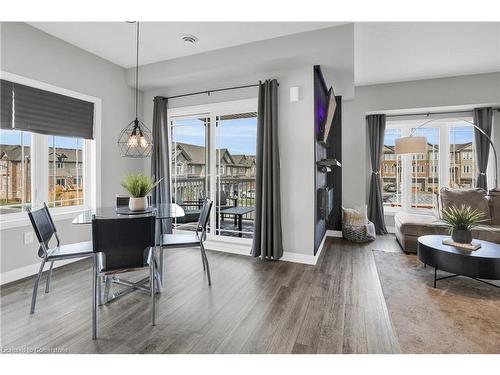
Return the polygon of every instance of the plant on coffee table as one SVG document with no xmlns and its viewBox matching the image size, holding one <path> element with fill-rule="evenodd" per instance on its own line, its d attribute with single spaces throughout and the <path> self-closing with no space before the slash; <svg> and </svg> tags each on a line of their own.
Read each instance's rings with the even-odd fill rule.
<svg viewBox="0 0 500 375">
<path fill-rule="evenodd" d="M 472 235 L 471 230 L 483 221 L 484 214 L 464 204 L 460 207 L 452 206 L 442 211 L 442 220 L 448 228 L 448 230 L 452 237 L 453 241 L 461 243 L 472 243 Z"/>
</svg>

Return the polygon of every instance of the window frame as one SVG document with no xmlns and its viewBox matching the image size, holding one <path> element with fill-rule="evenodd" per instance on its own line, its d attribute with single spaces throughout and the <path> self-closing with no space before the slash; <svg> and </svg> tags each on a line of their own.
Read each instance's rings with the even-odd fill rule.
<svg viewBox="0 0 500 375">
<path fill-rule="evenodd" d="M 97 162 L 101 155 L 102 100 L 98 98 L 11 73 L 0 70 L 1 78 L 13 82 L 90 102 L 94 104 L 94 140 L 83 139 L 83 166 L 82 170 L 84 178 L 82 187 L 84 192 L 84 205 L 68 206 L 50 208 L 51 213 L 56 221 L 73 218 L 75 214 L 84 210 L 95 208 L 101 204 L 101 183 L 97 178 L 100 174 L 101 166 Z M 44 202 L 48 202 L 49 195 L 48 191 L 49 187 L 48 178 L 49 169 L 48 152 L 48 135 L 26 132 L 31 134 L 31 179 L 32 207 L 36 209 L 42 206 Z M 0 215 L 0 230 L 30 225 L 26 211 Z"/>
<path fill-rule="evenodd" d="M 228 101 L 223 101 L 198 105 L 170 108 L 168 112 L 168 124 L 175 120 L 197 116 L 205 117 L 210 119 L 210 124 L 207 136 L 212 140 L 216 140 L 217 124 L 217 117 L 239 113 L 256 112 L 258 108 L 258 97 L 248 99 Z M 209 179 L 209 192 L 216 192 L 216 180 L 217 172 L 216 168 L 217 164 L 217 157 L 215 147 L 211 148 L 207 143 L 209 157 L 208 164 L 210 170 L 206 171 L 206 175 Z M 213 243 L 230 243 L 241 244 L 247 246 L 251 246 L 253 239 L 225 236 L 212 233 L 207 233 L 207 239 Z M 210 225 L 214 225 L 216 221 L 216 211 L 214 208 L 210 214 Z M 171 191 L 174 191 L 172 178 L 170 181 Z M 172 166 L 172 155 L 169 155 L 169 162 Z M 170 125 L 168 131 L 171 132 Z"/>
<path fill-rule="evenodd" d="M 422 126 L 422 129 L 438 129 L 439 135 L 439 151 L 436 158 L 428 159 L 438 161 L 435 165 L 437 167 L 438 185 L 438 191 L 443 187 L 447 187 L 450 179 L 450 162 L 449 158 L 450 150 L 450 130 L 453 128 L 459 128 L 465 126 L 461 124 L 440 123 L 439 120 L 448 121 L 452 121 L 456 119 L 463 119 L 468 121 L 472 121 L 472 113 L 465 115 L 461 113 L 455 116 L 451 114 L 444 116 L 435 115 L 431 117 L 437 121 Z M 392 207 L 384 206 L 384 214 L 393 214 L 399 212 L 434 215 L 434 208 L 413 208 L 411 204 L 412 199 L 413 171 L 412 162 L 421 160 L 418 155 L 400 155 L 402 162 L 402 168 L 401 207 Z M 388 118 L 386 124 L 386 129 L 401 129 L 401 137 L 406 137 L 410 136 L 412 129 L 416 128 L 424 122 L 429 120 L 429 117 L 422 117 L 418 116 L 404 119 L 396 119 L 392 120 Z M 472 161 L 476 157 L 472 153 Z M 429 172 L 430 175 L 436 172 Z"/>
</svg>

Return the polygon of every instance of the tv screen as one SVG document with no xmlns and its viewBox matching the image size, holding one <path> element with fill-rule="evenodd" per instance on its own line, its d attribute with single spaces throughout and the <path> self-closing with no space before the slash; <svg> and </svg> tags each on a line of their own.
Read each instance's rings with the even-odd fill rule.
<svg viewBox="0 0 500 375">
<path fill-rule="evenodd" d="M 323 129 L 323 137 L 322 141 L 326 144 L 328 137 L 333 121 L 334 113 L 335 115 L 336 106 L 335 93 L 334 95 L 333 87 L 331 87 L 328 92 L 327 103 L 327 114 L 325 120 L 325 121 L 322 127 Z"/>
</svg>

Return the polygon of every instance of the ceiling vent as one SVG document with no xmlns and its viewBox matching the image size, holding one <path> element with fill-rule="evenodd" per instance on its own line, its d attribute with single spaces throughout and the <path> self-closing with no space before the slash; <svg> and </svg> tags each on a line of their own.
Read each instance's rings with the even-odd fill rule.
<svg viewBox="0 0 500 375">
<path fill-rule="evenodd" d="M 198 38 L 196 36 L 187 34 L 182 36 L 182 40 L 187 44 L 191 44 L 193 45 L 197 43 L 198 42 Z"/>
</svg>

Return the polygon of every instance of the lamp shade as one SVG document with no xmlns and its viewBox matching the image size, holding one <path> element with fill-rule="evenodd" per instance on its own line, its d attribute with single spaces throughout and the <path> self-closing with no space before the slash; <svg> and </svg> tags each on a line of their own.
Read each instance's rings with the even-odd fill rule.
<svg viewBox="0 0 500 375">
<path fill-rule="evenodd" d="M 427 138 L 419 136 L 412 136 L 408 137 L 403 137 L 395 139 L 395 154 L 423 154 L 427 152 Z"/>
</svg>

